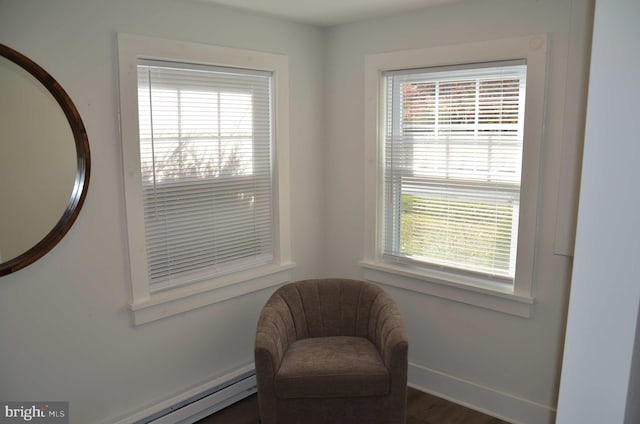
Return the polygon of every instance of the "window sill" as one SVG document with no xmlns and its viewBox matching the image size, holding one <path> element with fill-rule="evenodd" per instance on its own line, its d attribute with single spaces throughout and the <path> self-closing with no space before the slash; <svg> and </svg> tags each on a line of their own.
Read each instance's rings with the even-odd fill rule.
<svg viewBox="0 0 640 424">
<path fill-rule="evenodd" d="M 241 272 L 215 279 L 192 284 L 150 294 L 147 298 L 135 301 L 130 306 L 134 320 L 134 325 L 140 325 L 213 304 L 254 292 L 291 281 L 293 276 L 294 262 L 278 265 L 271 265 Z"/>
<path fill-rule="evenodd" d="M 532 306 L 534 302 L 534 297 L 515 294 L 511 290 L 501 287 L 482 287 L 470 281 L 454 280 L 450 274 L 445 273 L 421 271 L 382 262 L 363 261 L 359 263 L 363 270 L 363 279 L 386 285 L 459 302 L 526 318 L 530 317 Z"/>
</svg>

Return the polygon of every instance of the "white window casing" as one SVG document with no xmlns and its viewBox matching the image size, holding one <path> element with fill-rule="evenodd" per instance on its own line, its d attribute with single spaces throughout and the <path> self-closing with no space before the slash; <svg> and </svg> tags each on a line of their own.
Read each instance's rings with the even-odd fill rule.
<svg viewBox="0 0 640 424">
<path fill-rule="evenodd" d="M 365 102 L 365 212 L 364 257 L 361 263 L 364 277 L 374 281 L 521 316 L 529 316 L 533 300 L 533 277 L 540 156 L 542 142 L 546 60 L 546 36 L 537 36 L 499 40 L 370 55 L 366 57 Z M 487 213 L 497 222 L 489 231 L 487 243 L 459 243 L 465 236 L 465 228 L 479 228 L 486 235 L 488 228 L 476 216 Z M 463 223 L 452 229 L 452 221 Z M 490 98 L 494 93 L 501 98 Z"/>
<path fill-rule="evenodd" d="M 120 109 L 132 297 L 131 308 L 137 325 L 292 280 L 293 267 L 290 245 L 288 127 L 288 61 L 286 56 L 216 46 L 118 34 Z"/>
</svg>

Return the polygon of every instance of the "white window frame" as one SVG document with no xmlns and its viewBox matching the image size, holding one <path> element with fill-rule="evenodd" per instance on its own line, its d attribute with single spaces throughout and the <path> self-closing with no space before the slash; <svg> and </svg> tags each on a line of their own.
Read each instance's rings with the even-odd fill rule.
<svg viewBox="0 0 640 424">
<path fill-rule="evenodd" d="M 204 44 L 191 43 L 118 33 L 119 82 L 120 90 L 120 114 L 128 241 L 132 294 L 131 307 L 135 326 L 287 282 L 292 280 L 295 266 L 291 258 L 290 228 L 288 60 L 287 56 Z M 271 72 L 273 76 L 275 157 L 273 166 L 274 218 L 274 261 L 270 264 L 159 291 L 152 291 L 148 280 L 146 259 L 138 120 L 138 98 L 137 62 L 140 58 L 258 70 Z"/>
<path fill-rule="evenodd" d="M 533 298 L 533 281 L 536 238 L 536 227 L 540 162 L 543 133 L 547 43 L 545 34 L 526 37 L 496 40 L 368 55 L 365 62 L 365 191 L 364 256 L 361 264 L 363 277 L 369 280 L 426 294 L 524 317 L 530 316 Z M 382 114 L 383 72 L 387 71 L 515 60 L 524 59 L 527 65 L 527 79 L 525 113 L 518 244 L 514 283 L 512 287 L 480 278 L 442 270 L 388 261 L 383 257 L 381 236 L 384 218 L 382 212 L 383 167 L 380 162 L 383 146 L 380 135 Z"/>
</svg>

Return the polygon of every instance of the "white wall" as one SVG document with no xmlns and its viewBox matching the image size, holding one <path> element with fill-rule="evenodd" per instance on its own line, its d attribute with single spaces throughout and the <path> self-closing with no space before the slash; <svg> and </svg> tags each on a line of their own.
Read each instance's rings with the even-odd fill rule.
<svg viewBox="0 0 640 424">
<path fill-rule="evenodd" d="M 637 42 L 640 38 L 640 3 L 636 0 L 609 0 L 596 2 L 586 131 L 575 255 L 558 412 L 558 423 L 640 423 L 638 404 L 638 365 L 640 349 L 634 350 L 634 341 L 638 336 L 638 306 L 640 299 L 639 266 L 640 248 L 640 226 L 638 222 L 640 203 L 638 160 L 640 153 L 637 128 L 640 109 L 636 101 L 640 95 L 640 86 L 636 83 L 640 60 Z"/>
<path fill-rule="evenodd" d="M 358 261 L 363 258 L 364 92 L 365 55 L 374 53 L 548 33 L 550 42 L 548 63 L 545 137 L 544 137 L 534 283 L 536 301 L 531 319 L 526 319 L 398 289 L 388 288 L 399 302 L 408 325 L 410 342 L 410 382 L 425 389 L 518 421 L 529 422 L 552 421 L 558 387 L 564 323 L 571 265 L 570 258 L 554 254 L 557 216 L 571 211 L 557 209 L 561 174 L 573 176 L 572 172 L 561 172 L 567 165 L 562 158 L 565 131 L 577 133 L 581 123 L 577 120 L 564 121 L 564 115 L 580 115 L 573 110 L 565 111 L 566 81 L 577 78 L 585 57 L 570 50 L 570 43 L 581 45 L 587 44 L 589 32 L 588 12 L 590 2 L 575 0 L 573 10 L 571 1 L 542 0 L 534 2 L 489 0 L 485 1 L 465 1 L 401 15 L 334 27 L 328 31 L 327 168 L 325 179 L 327 198 L 327 261 L 329 274 L 356 277 L 360 275 Z"/>
<path fill-rule="evenodd" d="M 59 245 L 34 264 L 0 280 L 0 400 L 69 400 L 72 423 L 109 422 L 252 361 L 253 338 L 258 313 L 269 291 L 252 294 L 135 328 L 127 304 L 131 301 L 127 261 L 121 147 L 118 131 L 117 100 L 116 32 L 122 32 L 287 54 L 290 60 L 292 242 L 298 277 L 319 276 L 322 259 L 322 165 L 321 161 L 323 98 L 323 33 L 318 29 L 195 2 L 166 0 L 58 0 L 54 1 L 4 0 L 0 2 L 0 41 L 30 57 L 56 78 L 74 101 L 87 129 L 93 162 L 88 197 L 76 223 Z"/>
</svg>

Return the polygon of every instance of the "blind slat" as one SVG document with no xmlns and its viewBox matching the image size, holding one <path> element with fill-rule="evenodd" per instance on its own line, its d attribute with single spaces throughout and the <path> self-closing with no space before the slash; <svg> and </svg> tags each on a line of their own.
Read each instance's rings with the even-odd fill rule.
<svg viewBox="0 0 640 424">
<path fill-rule="evenodd" d="M 271 74 L 265 72 L 139 59 L 138 64 L 138 93 L 140 145 L 143 186 L 143 198 L 148 270 L 152 291 L 193 281 L 195 275 L 213 277 L 237 270 L 258 266 L 273 259 L 272 174 Z"/>
<path fill-rule="evenodd" d="M 514 280 L 522 154 L 524 104 L 526 77 L 526 64 L 518 62 L 439 68 L 384 72 L 386 90 L 383 138 L 384 194 L 384 252 L 387 256 L 418 261 L 440 267 L 449 267 L 467 272 L 487 274 Z"/>
</svg>

